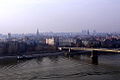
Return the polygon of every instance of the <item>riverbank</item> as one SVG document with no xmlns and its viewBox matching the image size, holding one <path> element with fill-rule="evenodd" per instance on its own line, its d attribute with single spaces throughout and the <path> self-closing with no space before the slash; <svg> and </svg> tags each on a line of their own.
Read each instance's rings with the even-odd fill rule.
<svg viewBox="0 0 120 80">
<path fill-rule="evenodd" d="M 10 56 L 0 56 L 0 60 L 7 59 L 14 59 L 18 60 L 27 59 L 31 59 L 39 57 L 53 56 L 60 55 L 64 55 L 64 52 L 49 52 L 45 53 L 33 54 L 22 55 Z"/>
</svg>

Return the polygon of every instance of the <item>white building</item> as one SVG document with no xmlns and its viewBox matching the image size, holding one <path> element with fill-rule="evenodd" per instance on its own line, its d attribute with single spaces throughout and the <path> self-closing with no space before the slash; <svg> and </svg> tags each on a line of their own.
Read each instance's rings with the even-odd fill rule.
<svg viewBox="0 0 120 80">
<path fill-rule="evenodd" d="M 53 38 L 48 38 L 50 39 L 46 39 L 46 44 L 51 45 L 55 45 L 55 39 Z"/>
</svg>

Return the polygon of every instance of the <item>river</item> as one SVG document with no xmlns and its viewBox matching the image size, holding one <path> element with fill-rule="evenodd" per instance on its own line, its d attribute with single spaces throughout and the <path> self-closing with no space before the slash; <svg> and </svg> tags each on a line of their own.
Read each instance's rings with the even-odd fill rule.
<svg viewBox="0 0 120 80">
<path fill-rule="evenodd" d="M 100 55 L 99 58 L 99 64 L 97 65 L 91 64 L 91 58 L 88 56 L 79 55 L 75 55 L 71 57 L 59 56 L 43 57 L 35 59 L 27 60 L 4 60 L 0 61 L 0 80 L 120 80 L 120 54 L 117 54 L 113 55 Z"/>
</svg>

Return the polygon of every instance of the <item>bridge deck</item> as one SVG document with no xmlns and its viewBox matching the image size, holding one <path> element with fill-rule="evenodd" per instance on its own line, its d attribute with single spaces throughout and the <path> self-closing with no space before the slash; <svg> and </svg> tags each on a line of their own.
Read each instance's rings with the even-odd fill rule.
<svg viewBox="0 0 120 80">
<path fill-rule="evenodd" d="M 93 50 L 96 51 L 100 51 L 107 52 L 111 52 L 120 53 L 120 50 L 113 49 L 109 49 L 99 48 L 87 48 L 75 47 L 59 47 L 59 49 L 63 50 L 61 49 L 65 49 L 78 50 L 93 51 Z"/>
</svg>

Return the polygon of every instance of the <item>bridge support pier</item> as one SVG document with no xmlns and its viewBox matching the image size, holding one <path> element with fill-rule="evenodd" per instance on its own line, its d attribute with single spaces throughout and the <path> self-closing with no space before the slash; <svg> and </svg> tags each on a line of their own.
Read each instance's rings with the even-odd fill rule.
<svg viewBox="0 0 120 80">
<path fill-rule="evenodd" d="M 71 48 L 69 48 L 69 54 L 71 52 Z"/>
<path fill-rule="evenodd" d="M 98 56 L 97 51 L 93 50 L 91 53 L 92 63 L 97 65 L 98 63 Z"/>
</svg>

